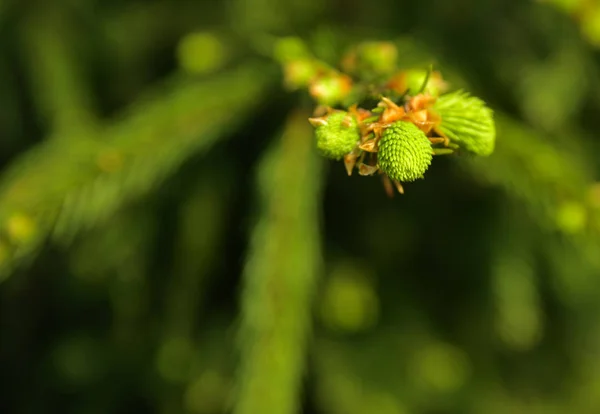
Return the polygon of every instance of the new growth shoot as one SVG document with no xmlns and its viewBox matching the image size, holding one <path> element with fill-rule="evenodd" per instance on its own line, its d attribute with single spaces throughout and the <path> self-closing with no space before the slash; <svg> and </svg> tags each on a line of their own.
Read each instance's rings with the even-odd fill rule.
<svg viewBox="0 0 600 414">
<path fill-rule="evenodd" d="M 496 133 L 492 110 L 481 100 L 462 90 L 448 92 L 448 85 L 439 72 L 432 69 L 398 70 L 398 51 L 392 42 L 363 42 L 354 47 L 345 54 L 337 69 L 311 56 L 307 50 L 290 38 L 280 41 L 279 58 L 283 64 L 286 84 L 290 89 L 306 89 L 317 105 L 309 121 L 315 128 L 316 146 L 321 155 L 334 160 L 343 160 L 348 176 L 356 169 L 361 176 L 381 175 L 388 194 L 393 195 L 393 187 L 403 194 L 403 183 L 422 179 L 432 162 L 434 155 L 446 155 L 462 151 L 480 156 L 488 156 L 494 151 Z M 285 50 L 296 51 L 286 55 Z"/>
</svg>

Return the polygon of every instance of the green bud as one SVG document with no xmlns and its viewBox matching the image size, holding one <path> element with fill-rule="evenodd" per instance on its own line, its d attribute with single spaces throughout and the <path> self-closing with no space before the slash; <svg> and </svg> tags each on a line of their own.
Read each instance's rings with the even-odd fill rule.
<svg viewBox="0 0 600 414">
<path fill-rule="evenodd" d="M 461 90 L 444 95 L 442 95 L 437 101 L 433 109 L 441 116 L 441 122 L 440 129 L 449 139 L 465 149 L 477 155 L 486 156 L 491 154 L 494 150 L 496 133 L 492 110 L 486 106 L 484 102 L 478 98 L 474 97 L 463 91 Z"/>
<path fill-rule="evenodd" d="M 430 72 L 428 80 L 428 70 L 413 69 L 405 72 L 406 89 L 410 89 L 410 94 L 414 95 L 420 92 L 426 79 L 427 80 L 427 84 L 422 92 L 424 93 L 428 93 L 433 96 L 438 96 L 442 91 L 445 85 L 445 84 L 439 72 Z"/>
<path fill-rule="evenodd" d="M 404 74 L 405 89 L 408 89 L 410 94 L 413 95 L 418 94 L 426 79 L 428 74 L 428 70 L 410 70 L 403 73 Z"/>
<path fill-rule="evenodd" d="M 6 229 L 10 240 L 19 243 L 26 243 L 31 240 L 35 236 L 37 228 L 36 224 L 31 217 L 22 213 L 16 213 L 10 217 L 6 225 Z"/>
<path fill-rule="evenodd" d="M 566 202 L 559 206 L 557 213 L 556 220 L 559 228 L 565 232 L 575 234 L 584 230 L 588 219 L 588 215 L 585 207 L 582 203 L 574 202 Z"/>
<path fill-rule="evenodd" d="M 215 71 L 222 67 L 226 62 L 228 57 L 228 50 L 222 39 L 211 33 L 199 32 L 194 32 L 183 37 L 177 46 L 177 57 L 181 68 L 187 72 L 193 74 L 207 74 Z"/>
<path fill-rule="evenodd" d="M 295 60 L 302 59 L 307 59 L 311 57 L 310 53 L 307 46 L 302 39 L 295 37 L 284 37 L 277 40 L 275 44 L 273 53 L 276 60 L 280 62 L 285 63 Z"/>
<path fill-rule="evenodd" d="M 385 130 L 379 143 L 378 158 L 378 162 L 380 169 L 392 179 L 401 182 L 409 182 L 422 178 L 431 163 L 433 155 L 431 144 L 424 132 L 412 123 L 404 121 L 397 121 Z"/>
<path fill-rule="evenodd" d="M 332 330 L 350 333 L 355 333 L 363 331 L 373 326 L 377 321 L 379 314 L 379 299 L 372 284 L 360 272 L 350 268 L 334 269 L 334 274 L 328 278 L 324 286 L 321 307 L 321 317 L 325 325 Z M 343 275 L 338 270 L 344 270 Z"/>
<path fill-rule="evenodd" d="M 357 53 L 357 63 L 360 70 L 369 73 L 380 75 L 388 74 L 394 71 L 397 63 L 398 53 L 396 46 L 390 42 L 363 42 L 358 46 Z"/>
<path fill-rule="evenodd" d="M 334 106 L 338 104 L 348 96 L 352 89 L 352 80 L 346 75 L 336 73 L 332 73 L 318 78 L 311 83 L 309 90 L 310 95 L 321 105 Z"/>
<path fill-rule="evenodd" d="M 360 132 L 357 121 L 353 115 L 343 111 L 337 111 L 324 118 L 315 119 L 311 120 L 316 127 L 315 132 L 317 144 L 317 148 L 322 155 L 332 159 L 339 160 L 354 149 L 360 139 Z"/>
<path fill-rule="evenodd" d="M 311 59 L 297 59 L 289 62 L 285 64 L 284 69 L 285 85 L 291 89 L 296 89 L 308 87 L 310 81 L 317 76 L 319 69 L 317 62 Z"/>
</svg>

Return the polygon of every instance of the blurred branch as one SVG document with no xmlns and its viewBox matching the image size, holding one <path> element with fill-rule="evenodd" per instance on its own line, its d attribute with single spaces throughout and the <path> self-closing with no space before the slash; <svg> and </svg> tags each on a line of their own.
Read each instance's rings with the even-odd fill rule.
<svg viewBox="0 0 600 414">
<path fill-rule="evenodd" d="M 471 158 L 468 165 L 476 169 L 477 176 L 482 176 L 495 183 L 502 185 L 515 194 L 529 202 L 538 214 L 545 218 L 553 218 L 558 202 L 562 199 L 570 199 L 580 197 L 585 191 L 585 187 L 590 179 L 586 174 L 580 161 L 572 158 L 570 154 L 561 151 L 553 145 L 549 139 L 545 139 L 537 135 L 535 131 L 527 129 L 519 123 L 500 113 L 496 112 L 496 118 L 498 130 L 498 141 L 495 153 L 488 158 Z"/>
<path fill-rule="evenodd" d="M 202 358 L 206 358 L 207 335 L 198 334 L 198 326 L 205 327 L 208 320 L 205 307 L 216 267 L 221 263 L 219 254 L 224 248 L 230 206 L 234 205 L 232 201 L 234 177 L 231 173 L 231 165 L 225 162 L 216 168 L 213 174 L 200 176 L 189 191 L 189 195 L 181 206 L 178 215 L 178 235 L 174 248 L 175 259 L 166 290 L 161 343 L 156 356 L 157 369 L 163 379 L 171 387 L 162 387 L 159 392 L 163 413 L 182 412 L 184 402 L 181 396 L 183 385 L 194 381 L 194 377 L 207 375 L 208 366 L 201 373 L 195 372 L 196 365 L 193 360 L 197 350 L 202 349 Z M 206 400 L 220 400 L 214 397 Z M 195 393 L 203 393 L 197 388 Z"/>
<path fill-rule="evenodd" d="M 144 319 L 150 305 L 148 298 L 149 282 L 146 276 L 150 263 L 147 258 L 152 256 L 151 250 L 157 230 L 156 210 L 146 204 L 122 209 L 102 226 L 97 227 L 78 239 L 69 252 L 70 269 L 74 277 L 86 283 L 100 284 L 107 289 L 110 297 L 113 326 L 112 327 L 112 340 L 119 352 L 137 353 L 140 345 L 147 339 L 148 324 Z M 99 262 L 97 257 L 103 257 Z"/>
<path fill-rule="evenodd" d="M 163 0 L 143 3 L 126 4 L 110 13 L 101 21 L 102 29 L 109 44 L 115 53 L 116 57 L 115 63 L 128 66 L 134 63 L 140 63 L 139 57 L 168 45 L 174 40 L 191 30 L 200 27 L 202 23 L 212 23 L 220 21 L 214 10 L 207 10 L 202 4 L 194 2 L 181 2 L 174 8 L 172 2 Z"/>
<path fill-rule="evenodd" d="M 0 269 L 4 274 L 20 259 L 28 256 L 50 233 L 61 240 L 68 241 L 77 233 L 94 225 L 117 210 L 121 205 L 146 193 L 158 184 L 194 153 L 206 149 L 217 140 L 233 130 L 261 100 L 270 80 L 269 71 L 263 65 L 248 64 L 207 81 L 176 80 L 147 101 L 137 103 L 118 120 L 107 126 L 94 137 L 75 135 L 59 136 L 40 145 L 16 161 L 0 180 L 0 220 L 4 242 L 0 246 Z"/>
<path fill-rule="evenodd" d="M 243 31 L 250 33 L 255 32 L 284 32 L 297 25 L 311 21 L 325 5 L 323 3 L 313 0 L 293 0 L 289 1 L 275 0 L 236 0 L 231 8 L 232 18 L 237 24 L 236 26 Z"/>
<path fill-rule="evenodd" d="M 512 351 L 523 352 L 531 350 L 541 342 L 545 333 L 545 315 L 541 298 L 539 274 L 535 261 L 535 223 L 522 215 L 520 209 L 513 203 L 506 202 L 501 211 L 496 230 L 493 233 L 495 244 L 491 265 L 491 288 L 494 318 L 493 325 L 496 337 L 501 343 L 503 347 Z"/>
<path fill-rule="evenodd" d="M 21 34 L 24 45 L 24 50 L 33 86 L 33 95 L 37 100 L 38 111 L 50 122 L 50 129 L 59 133 L 80 128 L 84 130 L 96 123 L 94 105 L 91 101 L 93 95 L 88 89 L 87 83 L 83 76 L 81 63 L 74 54 L 73 39 L 78 38 L 67 16 L 61 14 L 61 10 L 44 8 L 27 16 L 21 30 Z"/>
<path fill-rule="evenodd" d="M 498 143 L 494 154 L 487 158 L 475 158 L 463 163 L 477 176 L 483 178 L 487 181 L 501 186 L 527 206 L 532 217 L 541 227 L 551 231 L 558 231 L 575 243 L 590 246 L 598 246 L 600 242 L 600 209 L 592 197 L 595 184 L 593 168 L 585 157 L 568 148 L 558 148 L 547 139 L 528 129 L 509 117 L 497 112 Z"/>
<path fill-rule="evenodd" d="M 312 129 L 307 121 L 308 113 L 295 112 L 289 120 L 282 137 L 268 153 L 260 165 L 258 186 L 260 190 L 261 215 L 252 235 L 249 253 L 244 273 L 244 287 L 241 300 L 242 316 L 239 340 L 241 348 L 241 367 L 238 373 L 238 388 L 233 413 L 238 414 L 252 414 L 262 412 L 274 414 L 290 414 L 300 412 L 300 395 L 306 346 L 311 324 L 312 294 L 320 267 L 318 213 L 320 198 L 321 167 L 319 159 L 313 152 Z"/>
<path fill-rule="evenodd" d="M 210 277 L 216 265 L 218 254 L 224 241 L 228 214 L 232 201 L 234 179 L 229 165 L 227 168 L 217 167 L 213 174 L 207 174 L 195 183 L 179 211 L 178 236 L 174 249 L 175 258 L 173 271 L 168 288 L 165 311 L 165 336 L 183 337 L 187 339 L 193 338 L 198 320 L 202 318 L 205 291 L 210 283 Z"/>
<path fill-rule="evenodd" d="M 110 74 L 111 88 L 108 95 L 117 102 L 128 102 L 130 96 L 135 95 L 155 78 L 157 67 L 156 63 L 163 60 L 163 56 L 175 57 L 173 48 L 186 34 L 200 30 L 227 36 L 231 31 L 223 26 L 225 7 L 219 7 L 225 2 L 215 3 L 215 7 L 210 7 L 204 2 L 187 1 L 174 3 L 168 0 L 158 0 L 150 2 L 126 2 L 116 7 L 109 7 L 101 17 L 95 16 L 89 18 L 90 24 L 95 26 L 99 44 L 106 53 L 106 57 L 97 63 L 103 65 L 107 58 L 111 66 L 104 69 Z M 203 61 L 204 53 L 211 53 L 205 50 L 196 55 L 196 60 Z M 212 59 L 207 55 L 207 62 Z"/>
</svg>

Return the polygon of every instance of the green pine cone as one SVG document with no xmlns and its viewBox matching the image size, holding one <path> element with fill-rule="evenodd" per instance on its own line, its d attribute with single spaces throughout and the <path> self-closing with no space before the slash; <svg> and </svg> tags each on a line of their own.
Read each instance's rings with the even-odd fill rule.
<svg viewBox="0 0 600 414">
<path fill-rule="evenodd" d="M 441 117 L 441 122 L 440 129 L 449 139 L 465 149 L 477 155 L 486 156 L 491 154 L 494 150 L 496 133 L 492 110 L 486 106 L 484 102 L 478 98 L 471 96 L 466 92 L 460 90 L 455 92 L 443 95 L 436 102 L 434 109 Z"/>
<path fill-rule="evenodd" d="M 357 121 L 354 116 L 344 111 L 336 111 L 325 118 L 326 124 L 320 125 L 316 127 L 315 132 L 317 144 L 317 148 L 322 155 L 332 159 L 339 160 L 354 149 L 360 139 L 360 132 Z"/>
<path fill-rule="evenodd" d="M 412 123 L 404 121 L 397 121 L 385 130 L 379 143 L 378 158 L 378 162 L 380 169 L 392 179 L 401 182 L 408 182 L 423 178 L 424 174 L 432 162 L 433 153 L 431 144 L 425 134 L 417 126 Z"/>
</svg>

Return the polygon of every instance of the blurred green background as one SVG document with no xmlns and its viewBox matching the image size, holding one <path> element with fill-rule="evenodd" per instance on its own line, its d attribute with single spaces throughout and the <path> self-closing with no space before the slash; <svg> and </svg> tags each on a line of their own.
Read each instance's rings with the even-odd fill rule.
<svg viewBox="0 0 600 414">
<path fill-rule="evenodd" d="M 0 2 L 0 407 L 1 413 L 391 414 L 600 413 L 600 140 L 600 6 L 594 1 L 421 0 L 230 0 L 226 1 L 4 0 Z M 318 58 L 335 64 L 347 48 L 362 40 L 391 40 L 398 46 L 401 67 L 437 67 L 454 88 L 464 87 L 495 109 L 498 133 L 496 152 L 488 158 L 438 157 L 423 180 L 405 185 L 406 195 L 387 198 L 378 179 L 346 175 L 343 165 L 316 156 L 308 118 L 314 106 L 303 91 L 287 92 L 282 71 L 273 56 L 273 40 L 283 36 L 298 36 Z"/>
</svg>

